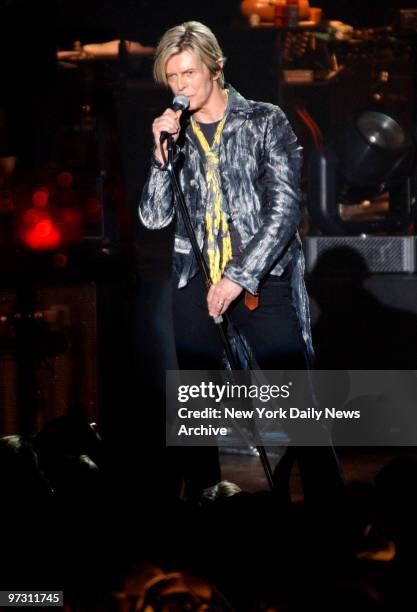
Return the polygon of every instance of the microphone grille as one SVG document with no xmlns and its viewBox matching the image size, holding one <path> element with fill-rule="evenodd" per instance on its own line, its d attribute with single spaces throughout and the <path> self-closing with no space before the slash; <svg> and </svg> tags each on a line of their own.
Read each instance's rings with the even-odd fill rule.
<svg viewBox="0 0 417 612">
<path fill-rule="evenodd" d="M 173 105 L 174 110 L 185 110 L 188 108 L 189 104 L 189 98 L 184 95 L 180 94 L 176 96 L 175 96 L 173 100 L 172 107 Z"/>
</svg>

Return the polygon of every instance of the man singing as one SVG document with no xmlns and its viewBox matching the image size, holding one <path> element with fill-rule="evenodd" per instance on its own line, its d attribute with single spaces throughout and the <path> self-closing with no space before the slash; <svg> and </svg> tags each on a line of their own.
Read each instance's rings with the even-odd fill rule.
<svg viewBox="0 0 417 612">
<path fill-rule="evenodd" d="M 184 94 L 190 102 L 186 117 L 168 108 L 153 123 L 155 154 L 139 207 L 140 220 L 149 229 L 162 229 L 176 217 L 174 261 L 175 288 L 174 295 L 174 326 L 180 368 L 196 369 L 196 358 L 217 367 L 223 350 L 211 318 L 227 311 L 248 340 L 261 368 L 305 367 L 304 354 L 312 355 L 307 296 L 302 278 L 303 260 L 297 228 L 300 218 L 299 174 L 301 162 L 301 148 L 283 112 L 275 105 L 247 100 L 229 85 L 225 85 L 223 73 L 224 57 L 214 34 L 200 22 L 188 22 L 166 31 L 157 48 L 154 69 L 155 81 L 169 86 L 173 95 Z M 169 132 L 177 144 L 176 168 L 198 241 L 208 264 L 213 284 L 207 296 L 180 214 L 176 215 L 168 173 L 164 169 L 159 134 Z"/>
<path fill-rule="evenodd" d="M 183 112 L 168 108 L 153 121 L 154 155 L 139 207 L 139 215 L 143 224 L 150 229 L 163 229 L 175 218 L 175 244 L 173 262 L 173 308 L 175 340 L 180 369 L 219 369 L 224 349 L 212 319 L 227 311 L 248 342 L 261 369 L 304 369 L 313 353 L 310 332 L 308 301 L 303 278 L 304 262 L 297 227 L 300 220 L 300 200 L 299 177 L 301 162 L 301 149 L 283 111 L 272 104 L 247 100 L 224 80 L 223 70 L 225 59 L 214 33 L 201 23 L 191 21 L 172 28 L 164 34 L 158 45 L 154 65 L 155 81 L 169 87 L 173 95 L 184 94 L 189 100 L 188 110 Z M 165 168 L 160 141 L 161 131 L 171 134 L 175 143 L 175 168 L 196 235 L 210 272 L 212 285 L 207 294 L 180 213 L 176 211 L 168 173 Z M 219 473 L 207 477 L 206 486 L 217 481 Z"/>
</svg>

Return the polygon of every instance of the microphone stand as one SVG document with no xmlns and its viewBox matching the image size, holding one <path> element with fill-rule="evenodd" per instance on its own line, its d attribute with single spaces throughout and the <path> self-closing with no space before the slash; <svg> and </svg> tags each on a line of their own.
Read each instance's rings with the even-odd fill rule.
<svg viewBox="0 0 417 612">
<path fill-rule="evenodd" d="M 168 163 L 166 161 L 162 145 L 161 150 L 170 180 L 173 193 L 183 219 L 201 275 L 205 284 L 207 293 L 212 284 L 208 268 L 205 260 L 200 250 L 180 186 L 175 175 L 173 159 L 174 155 L 174 143 L 172 135 L 168 135 L 167 143 L 168 155 Z M 225 352 L 226 357 L 232 372 L 241 369 L 233 353 L 228 336 L 223 325 L 224 321 L 227 325 L 231 324 L 230 318 L 228 314 L 224 312 L 223 316 L 214 317 L 213 319 L 220 336 Z M 273 474 L 264 445 L 257 445 L 256 448 L 262 464 L 269 487 L 273 490 Z"/>
</svg>

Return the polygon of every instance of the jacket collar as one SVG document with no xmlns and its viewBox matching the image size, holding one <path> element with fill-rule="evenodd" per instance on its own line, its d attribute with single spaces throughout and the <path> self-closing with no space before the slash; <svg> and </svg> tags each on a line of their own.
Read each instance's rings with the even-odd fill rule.
<svg viewBox="0 0 417 612">
<path fill-rule="evenodd" d="M 228 90 L 228 103 L 225 111 L 228 116 L 222 134 L 222 139 L 226 138 L 240 126 L 253 113 L 252 108 L 248 100 L 245 98 L 229 84 L 226 84 L 224 88 Z M 191 143 L 196 144 L 190 124 L 190 119 L 188 116 L 185 128 L 185 133 L 186 137 Z"/>
<path fill-rule="evenodd" d="M 228 90 L 228 104 L 226 109 L 226 113 L 241 113 L 252 114 L 252 108 L 248 100 L 245 98 L 236 90 L 229 84 L 226 84 L 224 88 Z"/>
</svg>

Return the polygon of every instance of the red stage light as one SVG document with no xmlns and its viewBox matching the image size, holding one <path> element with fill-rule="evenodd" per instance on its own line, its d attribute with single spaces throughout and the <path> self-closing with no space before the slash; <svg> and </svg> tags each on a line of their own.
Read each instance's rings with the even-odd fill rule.
<svg viewBox="0 0 417 612">
<path fill-rule="evenodd" d="M 32 204 L 36 207 L 44 207 L 47 205 L 49 198 L 49 192 L 48 188 L 44 187 L 39 187 L 41 188 L 37 188 L 32 197 Z"/>
<path fill-rule="evenodd" d="M 57 248 L 61 241 L 61 233 L 53 224 L 50 219 L 46 218 L 35 224 L 33 228 L 27 230 L 24 234 L 23 238 L 25 245 L 34 250 L 48 250 Z"/>
</svg>

